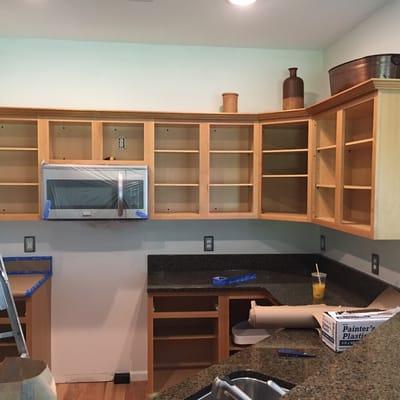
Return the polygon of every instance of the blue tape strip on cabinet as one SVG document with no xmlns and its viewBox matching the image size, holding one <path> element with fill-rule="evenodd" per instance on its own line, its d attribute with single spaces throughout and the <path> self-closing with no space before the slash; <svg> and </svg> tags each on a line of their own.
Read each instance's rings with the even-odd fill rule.
<svg viewBox="0 0 400 400">
<path fill-rule="evenodd" d="M 44 203 L 43 215 L 43 219 L 47 220 L 49 218 L 49 214 L 51 209 L 51 205 L 52 205 L 50 200 L 46 200 L 45 205 Z"/>
<path fill-rule="evenodd" d="M 136 211 L 136 216 L 142 219 L 148 219 L 148 216 L 145 212 L 141 211 Z"/>
</svg>

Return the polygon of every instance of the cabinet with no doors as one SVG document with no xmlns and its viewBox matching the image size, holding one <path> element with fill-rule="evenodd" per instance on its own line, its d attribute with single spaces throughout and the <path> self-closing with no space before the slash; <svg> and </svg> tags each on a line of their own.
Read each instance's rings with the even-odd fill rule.
<svg viewBox="0 0 400 400">
<path fill-rule="evenodd" d="M 12 220 L 37 219 L 39 216 L 39 158 L 37 120 L 13 119 L 8 120 L 0 120 L 0 220 Z"/>
<path fill-rule="evenodd" d="M 149 202 L 151 219 L 261 219 L 310 222 L 374 239 L 400 239 L 400 229 L 395 222 L 400 216 L 400 182 L 397 178 L 397 159 L 399 151 L 399 126 L 400 80 L 373 79 L 329 98 L 306 109 L 262 114 L 212 114 L 22 109 L 0 109 L 0 220 L 34 220 L 40 217 L 41 162 L 77 164 L 144 165 L 149 166 Z"/>
</svg>

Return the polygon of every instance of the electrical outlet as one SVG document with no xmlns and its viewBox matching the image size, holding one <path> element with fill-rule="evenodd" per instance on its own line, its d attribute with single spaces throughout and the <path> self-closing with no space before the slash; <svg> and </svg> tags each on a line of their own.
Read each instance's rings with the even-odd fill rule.
<svg viewBox="0 0 400 400">
<path fill-rule="evenodd" d="M 36 249 L 35 236 L 25 236 L 24 239 L 24 252 L 27 253 L 32 253 L 36 251 Z"/>
<path fill-rule="evenodd" d="M 371 272 L 374 274 L 379 275 L 379 255 L 375 254 L 372 254 L 371 261 Z"/>
<path fill-rule="evenodd" d="M 215 251 L 214 250 L 214 236 L 204 236 L 203 240 L 204 242 L 204 251 L 209 252 Z"/>
<path fill-rule="evenodd" d="M 130 382 L 130 373 L 128 372 L 124 373 L 115 373 L 114 376 L 114 384 L 129 384 Z"/>
<path fill-rule="evenodd" d="M 326 251 L 326 236 L 324 235 L 320 235 L 320 250 L 322 251 Z"/>
</svg>

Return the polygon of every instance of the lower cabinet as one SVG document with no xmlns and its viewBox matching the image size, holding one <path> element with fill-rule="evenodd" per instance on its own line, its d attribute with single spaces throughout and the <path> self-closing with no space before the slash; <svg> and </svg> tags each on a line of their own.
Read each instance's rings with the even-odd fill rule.
<svg viewBox="0 0 400 400">
<path fill-rule="evenodd" d="M 22 296 L 15 297 L 15 302 L 18 314 L 25 337 L 28 350 L 31 358 L 37 360 L 42 360 L 51 366 L 51 280 L 47 280 L 31 297 Z M 18 352 L 14 338 L 6 339 L 0 341 L 0 362 L 7 357 L 18 356 Z M 0 311 L 0 332 L 11 331 L 11 327 L 9 323 L 9 319 L 6 311 Z"/>
<path fill-rule="evenodd" d="M 270 305 L 276 303 L 263 292 L 251 291 L 228 291 L 215 293 L 206 292 L 164 293 L 149 294 L 148 299 L 148 379 L 150 392 L 159 391 L 178 382 L 215 363 L 222 361 L 245 346 L 235 346 L 231 339 L 232 326 L 241 321 L 248 319 L 251 300 L 257 300 L 258 304 Z"/>
</svg>

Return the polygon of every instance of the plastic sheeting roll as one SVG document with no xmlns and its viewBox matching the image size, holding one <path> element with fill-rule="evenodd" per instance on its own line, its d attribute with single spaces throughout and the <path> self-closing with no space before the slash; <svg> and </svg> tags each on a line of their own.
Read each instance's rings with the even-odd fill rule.
<svg viewBox="0 0 400 400">
<path fill-rule="evenodd" d="M 321 315 L 326 311 L 335 311 L 352 309 L 356 308 L 345 308 L 338 306 L 328 306 L 323 304 L 315 305 L 287 306 L 259 306 L 253 301 L 251 303 L 251 307 L 249 315 L 249 323 L 256 328 L 315 328 L 320 327 L 315 315 Z"/>
<path fill-rule="evenodd" d="M 324 304 L 312 305 L 288 306 L 258 306 L 255 301 L 251 301 L 251 307 L 249 315 L 249 323 L 256 328 L 319 328 L 322 323 L 322 317 L 324 312 L 335 311 L 349 311 L 375 309 L 385 310 L 400 306 L 400 292 L 390 287 L 382 292 L 369 306 L 364 308 L 356 307 L 329 306 Z"/>
</svg>

